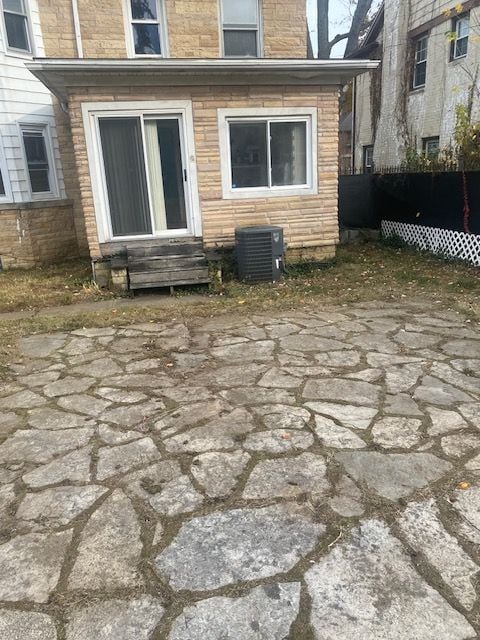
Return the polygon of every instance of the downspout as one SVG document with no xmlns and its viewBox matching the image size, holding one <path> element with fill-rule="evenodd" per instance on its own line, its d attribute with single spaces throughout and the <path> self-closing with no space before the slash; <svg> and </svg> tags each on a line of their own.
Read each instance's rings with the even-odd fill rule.
<svg viewBox="0 0 480 640">
<path fill-rule="evenodd" d="M 84 58 L 83 51 L 83 47 L 82 42 L 80 21 L 78 9 L 78 0 L 72 0 L 72 10 L 74 29 L 76 44 L 77 58 Z"/>
<path fill-rule="evenodd" d="M 355 175 L 356 167 L 356 160 L 355 156 L 356 152 L 356 120 L 357 110 L 356 105 L 357 83 L 357 79 L 355 76 L 353 80 L 352 91 L 352 125 L 351 148 L 352 157 L 351 166 L 352 174 Z"/>
</svg>

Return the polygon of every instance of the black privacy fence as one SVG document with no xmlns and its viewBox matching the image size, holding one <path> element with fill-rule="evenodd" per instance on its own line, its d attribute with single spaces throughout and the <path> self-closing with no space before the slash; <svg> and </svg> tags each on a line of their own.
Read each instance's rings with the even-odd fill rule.
<svg viewBox="0 0 480 640">
<path fill-rule="evenodd" d="M 339 219 L 341 228 L 354 229 L 380 229 L 382 220 L 386 220 L 476 234 L 480 234 L 480 171 L 470 172 L 453 171 L 437 173 L 393 173 L 350 175 L 340 176 L 339 193 Z"/>
</svg>

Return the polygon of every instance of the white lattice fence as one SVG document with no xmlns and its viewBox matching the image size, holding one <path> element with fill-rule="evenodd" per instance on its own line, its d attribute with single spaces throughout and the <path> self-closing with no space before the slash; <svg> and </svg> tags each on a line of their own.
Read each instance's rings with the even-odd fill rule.
<svg viewBox="0 0 480 640">
<path fill-rule="evenodd" d="M 440 253 L 466 261 L 480 267 L 480 235 L 470 234 L 462 232 L 385 220 L 382 223 L 382 233 L 386 238 L 393 235 L 401 237 L 407 244 L 414 245 L 423 250 L 427 250 L 436 253 Z"/>
</svg>

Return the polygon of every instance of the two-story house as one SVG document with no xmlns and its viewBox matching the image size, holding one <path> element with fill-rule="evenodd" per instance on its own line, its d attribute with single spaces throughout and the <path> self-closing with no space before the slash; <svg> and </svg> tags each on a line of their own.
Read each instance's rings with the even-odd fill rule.
<svg viewBox="0 0 480 640">
<path fill-rule="evenodd" d="M 26 66 L 55 96 L 58 142 L 67 194 L 73 201 L 75 225 L 80 252 L 90 254 L 97 273 L 114 258 L 143 247 L 146 255 L 159 255 L 160 248 L 181 242 L 204 248 L 233 245 L 235 227 L 257 224 L 282 225 L 290 252 L 322 259 L 334 255 L 337 240 L 338 106 L 339 87 L 355 75 L 377 65 L 373 61 L 307 60 L 306 0 L 106 0 L 99 4 L 88 0 L 37 0 L 44 51 Z M 15 0 L 2 0 L 4 7 Z"/>
<path fill-rule="evenodd" d="M 354 122 L 355 170 L 371 171 L 374 166 L 381 167 L 397 166 L 404 161 L 409 148 L 430 155 L 436 155 L 440 149 L 447 147 L 452 143 L 456 120 L 456 108 L 458 104 L 470 105 L 472 120 L 480 120 L 480 0 L 466 0 L 460 3 L 453 0 L 414 0 L 407 2 L 385 0 L 362 47 L 354 56 L 369 57 L 382 60 L 378 69 L 355 80 L 354 105 Z"/>
</svg>

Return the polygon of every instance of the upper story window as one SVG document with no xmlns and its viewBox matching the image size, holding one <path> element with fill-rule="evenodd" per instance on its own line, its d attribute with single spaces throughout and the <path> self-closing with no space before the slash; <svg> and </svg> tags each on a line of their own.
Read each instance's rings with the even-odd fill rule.
<svg viewBox="0 0 480 640">
<path fill-rule="evenodd" d="M 223 53 L 224 57 L 238 58 L 251 57 L 255 58 L 260 56 L 260 26 L 259 7 L 258 0 L 221 0 L 222 14 L 223 46 Z"/>
<path fill-rule="evenodd" d="M 53 171 L 53 163 L 47 126 L 43 125 L 22 125 L 21 129 L 26 162 L 28 171 L 31 192 L 33 197 L 38 197 L 51 196 L 55 195 L 55 181 Z"/>
<path fill-rule="evenodd" d="M 3 0 L 3 15 L 8 49 L 24 53 L 32 53 L 29 29 L 27 8 L 25 0 Z"/>
<path fill-rule="evenodd" d="M 426 83 L 427 62 L 428 44 L 428 34 L 425 34 L 417 39 L 415 43 L 415 61 L 413 77 L 413 84 L 412 82 L 413 89 L 424 87 Z"/>
<path fill-rule="evenodd" d="M 131 24 L 133 44 L 133 51 L 135 55 L 144 56 L 162 56 L 165 52 L 165 37 L 162 0 L 128 0 L 130 11 Z"/>
<path fill-rule="evenodd" d="M 468 52 L 468 44 L 470 25 L 470 17 L 468 13 L 454 18 L 453 29 L 454 38 L 451 44 L 451 61 L 466 56 Z"/>
</svg>

